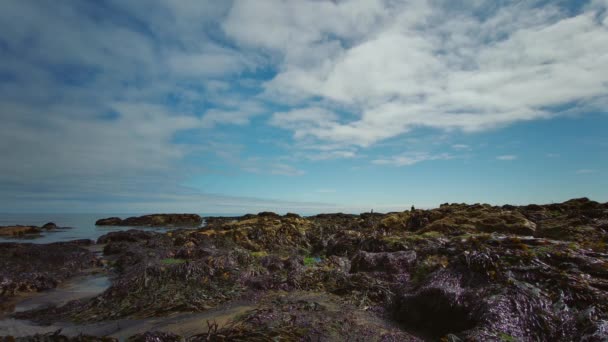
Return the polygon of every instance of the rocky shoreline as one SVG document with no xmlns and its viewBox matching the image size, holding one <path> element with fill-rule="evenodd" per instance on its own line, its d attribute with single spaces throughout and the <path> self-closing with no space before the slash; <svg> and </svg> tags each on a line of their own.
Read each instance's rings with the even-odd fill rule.
<svg viewBox="0 0 608 342">
<path fill-rule="evenodd" d="M 95 245 L 103 249 L 103 257 L 91 252 L 86 241 L 42 245 L 0 243 L 0 272 L 0 302 L 8 302 L 20 292 L 45 290 L 92 268 L 100 268 L 112 277 L 112 286 L 95 297 L 70 302 L 65 305 L 14 313 L 5 308 L 11 318 L 46 324 L 65 322 L 82 326 L 107 322 L 154 319 L 185 313 L 219 312 L 238 303 L 247 303 L 246 309 L 224 321 L 213 315 L 205 316 L 196 329 L 161 328 L 131 335 L 130 341 L 263 341 L 274 340 L 297 341 L 437 341 L 606 341 L 608 337 L 608 205 L 582 198 L 556 204 L 517 206 L 446 204 L 431 210 L 411 210 L 386 214 L 324 214 L 308 217 L 291 214 L 281 216 L 269 212 L 232 218 L 206 218 L 205 228 L 179 229 L 164 233 L 133 230 L 109 233 L 99 238 Z M 111 341 L 114 335 L 61 337 L 58 333 L 4 340 L 31 341 L 54 340 L 69 341 Z"/>
</svg>

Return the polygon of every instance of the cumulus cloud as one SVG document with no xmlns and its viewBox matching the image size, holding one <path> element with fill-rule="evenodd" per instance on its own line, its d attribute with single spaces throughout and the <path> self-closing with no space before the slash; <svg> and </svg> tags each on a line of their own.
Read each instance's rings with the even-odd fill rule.
<svg viewBox="0 0 608 342">
<path fill-rule="evenodd" d="M 204 148 L 218 142 L 216 134 L 200 134 L 195 142 L 187 139 L 175 140 L 181 133 L 211 129 L 220 124 L 246 124 L 251 116 L 259 115 L 263 108 L 261 102 L 231 91 L 230 78 L 245 72 L 254 72 L 260 61 L 255 55 L 218 42 L 209 36 L 209 29 L 217 26 L 230 6 L 229 2 L 203 1 L 186 1 L 174 2 L 153 0 L 145 4 L 137 1 L 110 1 L 102 3 L 65 2 L 53 4 L 7 0 L 0 3 L 0 151 L 3 161 L 0 166 L 0 190 L 3 195 L 0 205 L 7 210 L 39 201 L 89 200 L 88 204 L 129 198 L 132 202 L 151 203 L 162 194 L 187 197 L 193 190 L 180 185 L 190 176 L 209 172 L 209 166 L 188 162 L 188 158 L 216 152 Z"/>
<path fill-rule="evenodd" d="M 220 130 L 229 125 L 245 126 L 257 119 L 266 123 L 264 134 L 280 129 L 293 134 L 295 157 L 315 161 L 364 156 L 363 149 L 424 127 L 442 132 L 481 131 L 521 121 L 548 118 L 582 108 L 603 108 L 608 102 L 608 2 L 595 0 L 572 12 L 556 3 L 505 1 L 500 4 L 476 1 L 418 0 L 410 1 L 377 0 L 303 1 L 298 0 L 172 1 L 109 0 L 102 2 L 55 2 L 7 0 L 0 2 L 0 184 L 4 206 L 13 205 L 10 199 L 58 198 L 130 198 L 135 202 L 161 192 L 189 199 L 192 190 L 180 185 L 192 175 L 208 172 L 216 166 L 190 162 L 214 154 L 252 172 L 289 176 L 304 175 L 297 163 L 274 156 L 255 162 L 243 161 L 246 148 L 214 148 L 218 146 L 245 146 Z M 450 154 L 408 153 L 395 155 L 386 157 L 370 156 L 374 164 L 404 166 L 426 161 L 452 158 Z M 469 150 L 465 144 L 454 144 L 452 150 Z"/>
<path fill-rule="evenodd" d="M 575 15 L 555 5 L 535 3 L 508 2 L 498 7 L 477 2 L 458 2 L 465 8 L 459 8 L 451 2 L 437 1 L 268 1 L 263 3 L 243 0 L 235 2 L 224 24 L 225 32 L 244 47 L 261 49 L 280 62 L 279 73 L 265 84 L 266 95 L 274 101 L 298 100 L 302 109 L 280 114 L 280 122 L 307 122 L 304 126 L 282 124 L 278 126 L 294 131 L 296 139 L 313 138 L 320 141 L 365 147 L 423 126 L 444 130 L 480 131 L 521 121 L 548 118 L 558 114 L 561 107 L 575 102 L 581 106 L 607 96 L 608 86 L 603 75 L 608 73 L 608 31 L 605 2 L 595 1 Z M 329 115 L 318 115 L 336 108 L 348 108 L 355 116 L 336 121 Z M 308 119 L 301 119 L 306 108 L 310 109 Z"/>
<path fill-rule="evenodd" d="M 201 121 L 202 126 L 206 128 L 211 128 L 218 124 L 245 125 L 249 123 L 251 118 L 261 114 L 264 109 L 262 105 L 255 103 L 250 103 L 249 105 L 243 104 L 235 109 L 211 109 L 206 112 Z"/>
</svg>

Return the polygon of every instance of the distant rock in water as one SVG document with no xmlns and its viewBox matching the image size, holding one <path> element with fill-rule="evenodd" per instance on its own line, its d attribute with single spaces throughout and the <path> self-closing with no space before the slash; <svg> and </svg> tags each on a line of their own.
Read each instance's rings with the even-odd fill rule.
<svg viewBox="0 0 608 342">
<path fill-rule="evenodd" d="M 113 217 L 97 220 L 95 224 L 99 226 L 149 226 L 153 227 L 176 226 L 197 226 L 202 224 L 202 217 L 196 214 L 152 214 L 138 217 L 130 217 L 123 220 L 117 217 Z"/>
<path fill-rule="evenodd" d="M 29 226 L 15 225 L 13 226 L 0 226 L 0 236 L 13 236 L 13 237 L 33 234 L 37 234 L 41 232 L 41 228 L 34 226 Z"/>
<path fill-rule="evenodd" d="M 121 225 L 123 221 L 121 218 L 117 217 L 109 217 L 111 218 L 106 218 L 100 219 L 96 221 L 95 225 L 104 226 L 117 226 Z"/>
<path fill-rule="evenodd" d="M 55 223 L 51 222 L 49 222 L 45 224 L 40 228 L 48 230 L 57 229 L 58 227 Z"/>
<path fill-rule="evenodd" d="M 7 237 L 17 237 L 26 236 L 35 237 L 40 234 L 43 230 L 46 231 L 54 230 L 59 228 L 55 223 L 49 222 L 40 227 L 36 226 L 22 225 L 0 226 L 0 236 Z"/>
</svg>

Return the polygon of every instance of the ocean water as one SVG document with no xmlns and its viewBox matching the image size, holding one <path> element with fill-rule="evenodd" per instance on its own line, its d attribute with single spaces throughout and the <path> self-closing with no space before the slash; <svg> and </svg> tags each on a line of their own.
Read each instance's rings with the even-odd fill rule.
<svg viewBox="0 0 608 342">
<path fill-rule="evenodd" d="M 78 239 L 90 239 L 95 240 L 99 237 L 110 232 L 134 229 L 132 228 L 151 231 L 165 232 L 176 228 L 160 227 L 124 227 L 94 226 L 97 219 L 115 216 L 125 218 L 132 216 L 139 216 L 143 214 L 60 214 L 56 213 L 46 214 L 0 214 L 0 226 L 13 225 L 30 225 L 41 226 L 48 222 L 52 222 L 61 227 L 69 227 L 69 229 L 63 229 L 42 233 L 41 237 L 35 238 L 8 238 L 0 237 L 0 242 L 17 242 L 46 243 L 66 241 Z M 203 216 L 223 216 L 219 214 L 204 214 Z"/>
</svg>

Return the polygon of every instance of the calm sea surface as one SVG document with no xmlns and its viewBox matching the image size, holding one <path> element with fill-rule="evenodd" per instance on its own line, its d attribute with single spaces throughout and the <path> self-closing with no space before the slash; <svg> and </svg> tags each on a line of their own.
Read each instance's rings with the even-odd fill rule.
<svg viewBox="0 0 608 342">
<path fill-rule="evenodd" d="M 164 232 L 175 228 L 153 227 L 155 228 L 143 227 L 122 227 L 94 226 L 97 219 L 115 216 L 125 218 L 132 216 L 138 216 L 142 214 L 45 214 L 0 214 L 0 226 L 11 225 L 30 225 L 41 226 L 48 222 L 52 222 L 61 227 L 70 227 L 70 229 L 64 229 L 48 232 L 43 232 L 41 237 L 37 238 L 4 238 L 0 237 L 0 242 L 20 242 L 43 243 L 66 241 L 77 239 L 91 239 L 95 240 L 102 235 L 111 232 L 131 229 L 133 228 L 152 231 Z M 220 214 L 203 214 L 200 216 L 224 216 Z M 234 215 L 225 215 L 228 216 L 236 216 Z"/>
</svg>

